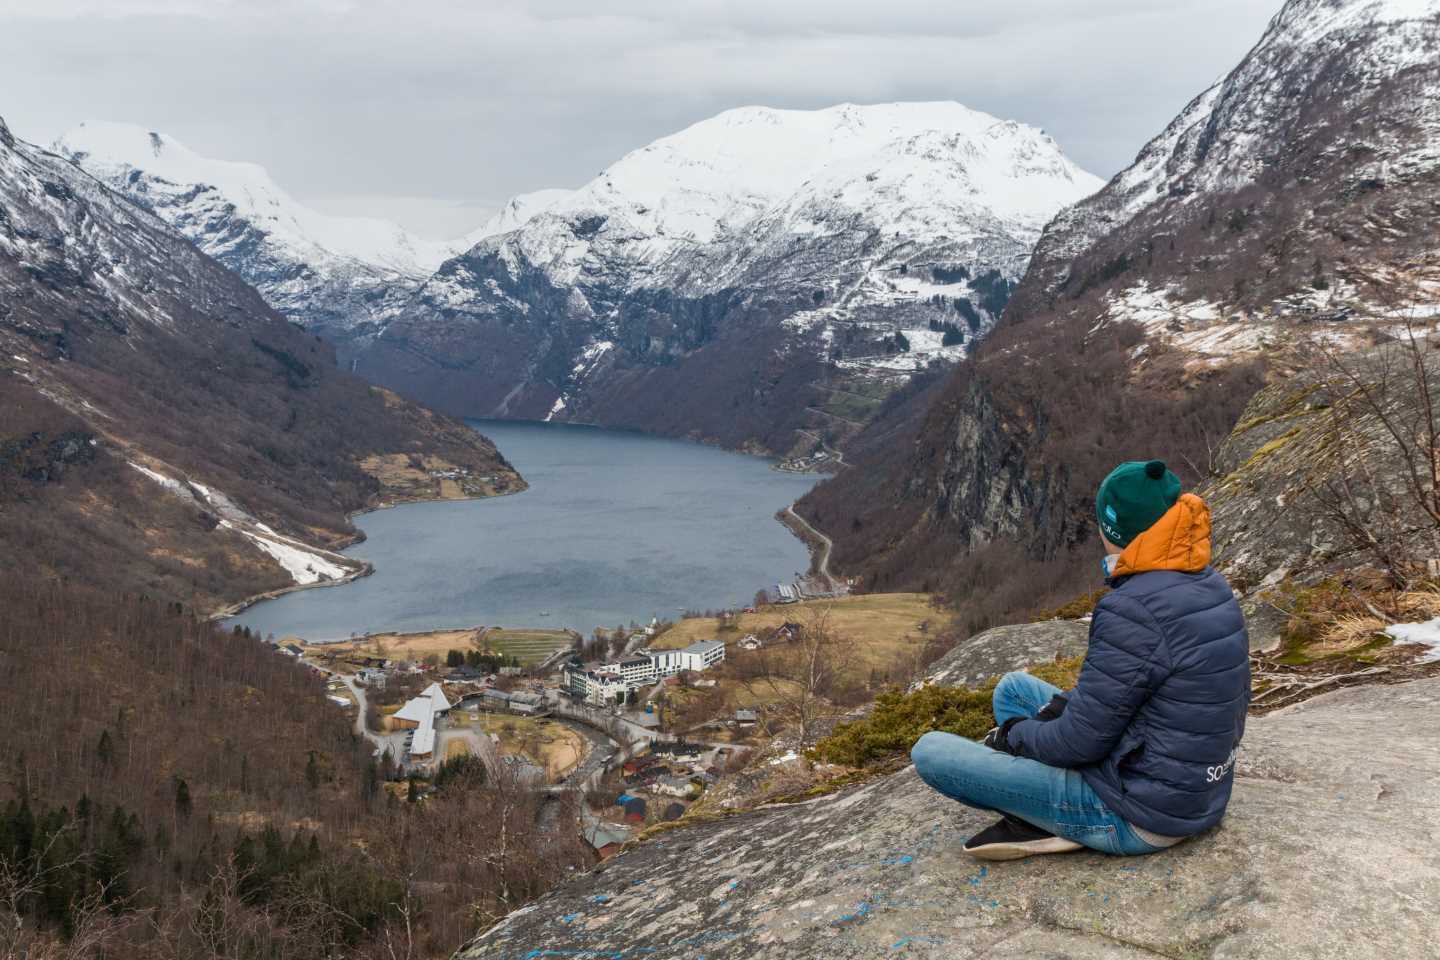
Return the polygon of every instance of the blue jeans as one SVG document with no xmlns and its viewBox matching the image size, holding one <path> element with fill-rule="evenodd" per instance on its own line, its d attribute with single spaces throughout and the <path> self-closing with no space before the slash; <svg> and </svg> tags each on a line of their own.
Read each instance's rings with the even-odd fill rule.
<svg viewBox="0 0 1440 960">
<path fill-rule="evenodd" d="M 1015 757 L 954 734 L 932 731 L 921 737 L 910 752 L 919 776 L 936 791 L 971 807 L 1004 813 L 1099 851 L 1113 854 L 1134 855 L 1151 853 L 1161 849 L 1144 842 L 1124 819 L 1109 810 L 1077 771 L 1053 767 L 1032 759 Z M 994 690 L 993 709 L 997 725 L 1012 717 L 1032 717 L 1062 690 L 1023 672 L 1011 672 L 1003 677 Z"/>
</svg>

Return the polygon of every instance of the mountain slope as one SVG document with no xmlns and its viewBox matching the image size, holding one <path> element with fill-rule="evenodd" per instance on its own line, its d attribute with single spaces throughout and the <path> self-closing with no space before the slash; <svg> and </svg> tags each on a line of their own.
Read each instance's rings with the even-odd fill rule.
<svg viewBox="0 0 1440 960">
<path fill-rule="evenodd" d="M 991 603 L 1000 614 L 1062 598 L 1093 580 L 1065 552 L 1090 538 L 1092 492 L 1105 470 L 1121 459 L 1162 455 L 1192 483 L 1208 475 L 1221 441 L 1261 380 L 1261 366 L 1316 322 L 1341 323 L 1333 335 L 1347 337 L 1407 316 L 1440 316 L 1435 220 L 1440 201 L 1440 0 L 1290 0 L 1242 64 L 1194 101 L 1102 191 L 1064 212 L 1048 227 L 1000 325 L 925 414 L 925 423 L 906 446 L 882 446 L 857 470 L 816 490 L 802 509 L 815 524 L 837 536 L 836 564 L 884 586 L 922 582 L 971 598 L 979 569 L 1046 572 L 1013 595 L 977 597 L 971 613 Z"/>
<path fill-rule="evenodd" d="M 0 543 L 0 565 L 194 602 L 208 608 L 258 592 L 352 575 L 359 564 L 329 552 L 357 537 L 346 513 L 385 501 L 439 495 L 444 484 L 433 473 L 456 470 L 466 493 L 480 495 L 518 488 L 522 483 L 487 439 L 335 369 L 332 349 L 269 309 L 258 294 L 168 226 L 59 157 L 17 139 L 0 123 Z"/>
<path fill-rule="evenodd" d="M 778 452 L 849 434 L 896 384 L 934 359 L 958 359 L 1000 312 L 1046 220 L 1100 184 L 1068 161 L 1044 133 L 948 103 L 841 106 L 813 112 L 747 108 L 732 110 L 637 150 L 511 232 L 493 236 L 441 267 L 406 308 L 358 357 L 359 373 L 457 414 L 580 420 L 635 427 Z"/>
<path fill-rule="evenodd" d="M 272 307 L 290 319 L 342 342 L 361 336 L 398 310 L 440 263 L 493 233 L 511 229 L 565 192 L 543 191 L 514 199 L 487 224 L 461 240 L 439 242 L 420 239 L 387 220 L 330 216 L 308 209 L 288 194 L 258 164 L 204 158 L 170 136 L 129 124 L 91 123 L 78 126 L 59 139 L 52 149 L 182 232 L 203 250 L 257 288 Z"/>
</svg>

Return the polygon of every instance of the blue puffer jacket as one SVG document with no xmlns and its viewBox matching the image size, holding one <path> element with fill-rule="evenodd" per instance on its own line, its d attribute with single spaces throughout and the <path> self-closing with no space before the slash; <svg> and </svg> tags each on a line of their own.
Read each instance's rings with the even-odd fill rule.
<svg viewBox="0 0 1440 960">
<path fill-rule="evenodd" d="M 1220 822 L 1231 794 L 1236 752 L 1242 738 L 1250 694 L 1248 638 L 1243 616 L 1226 579 L 1209 566 L 1209 513 L 1202 500 L 1189 494 L 1121 554 L 1112 585 L 1115 589 L 1100 601 L 1092 619 L 1087 657 L 1063 715 L 1053 721 L 1024 720 L 1010 728 L 1008 741 L 1018 754 L 1055 766 L 1077 769 L 1106 804 L 1133 825 L 1166 836 L 1189 836 Z"/>
</svg>

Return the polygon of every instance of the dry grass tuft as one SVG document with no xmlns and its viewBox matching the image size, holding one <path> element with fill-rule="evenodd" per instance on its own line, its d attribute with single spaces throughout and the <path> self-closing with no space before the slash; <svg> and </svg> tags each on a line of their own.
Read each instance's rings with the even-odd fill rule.
<svg viewBox="0 0 1440 960">
<path fill-rule="evenodd" d="M 1396 607 L 1406 616 L 1418 615 L 1428 618 L 1440 617 L 1440 590 L 1432 588 L 1400 593 L 1396 599 Z"/>
<path fill-rule="evenodd" d="M 1312 649 L 1312 653 L 1331 653 L 1342 652 L 1369 643 L 1384 630 L 1387 624 L 1377 617 L 1368 615 L 1344 615 L 1337 618 L 1333 625 L 1327 630 L 1321 643 Z"/>
</svg>

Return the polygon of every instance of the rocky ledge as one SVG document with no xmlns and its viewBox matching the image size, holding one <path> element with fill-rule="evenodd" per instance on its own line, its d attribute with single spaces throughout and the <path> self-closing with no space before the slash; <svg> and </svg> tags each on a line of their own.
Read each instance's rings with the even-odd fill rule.
<svg viewBox="0 0 1440 960">
<path fill-rule="evenodd" d="M 523 958 L 863 958 L 901 956 L 939 958 L 1341 958 L 1427 956 L 1440 936 L 1440 827 L 1440 738 L 1435 737 L 1440 678 L 1394 686 L 1349 688 L 1252 721 L 1242 751 L 1231 810 L 1222 826 L 1166 852 L 1141 859 L 1087 853 L 984 865 L 961 852 L 962 841 L 993 819 L 934 795 L 909 769 L 856 789 L 799 805 L 775 806 L 670 831 L 636 847 L 510 916 L 460 951 L 465 960 L 519 960 Z M 1008 628 L 1021 663 L 1061 636 L 1031 638 L 1024 629 Z"/>
</svg>

